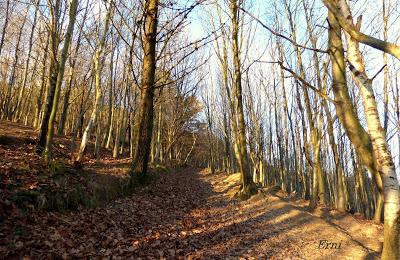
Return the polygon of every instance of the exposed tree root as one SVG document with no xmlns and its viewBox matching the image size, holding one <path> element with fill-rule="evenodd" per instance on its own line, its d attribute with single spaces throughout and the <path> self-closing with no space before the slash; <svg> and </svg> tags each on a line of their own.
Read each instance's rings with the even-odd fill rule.
<svg viewBox="0 0 400 260">
<path fill-rule="evenodd" d="M 258 193 L 258 189 L 256 185 L 253 183 L 249 185 L 243 186 L 242 184 L 239 189 L 233 196 L 233 198 L 241 200 L 246 200 L 250 198 L 254 195 Z"/>
</svg>

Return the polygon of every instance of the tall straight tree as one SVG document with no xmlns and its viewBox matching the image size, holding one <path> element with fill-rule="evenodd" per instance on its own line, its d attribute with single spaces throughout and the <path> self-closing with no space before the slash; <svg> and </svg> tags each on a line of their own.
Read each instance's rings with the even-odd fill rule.
<svg viewBox="0 0 400 260">
<path fill-rule="evenodd" d="M 22 85 L 20 88 L 20 90 L 15 109 L 16 109 L 16 114 L 14 115 L 14 119 L 18 119 L 22 116 L 23 110 L 23 102 L 25 90 L 27 84 L 27 80 L 28 76 L 29 66 L 33 44 L 34 34 L 37 22 L 38 13 L 40 2 L 40 0 L 36 0 L 35 5 L 35 11 L 30 34 L 28 52 L 25 64 L 23 80 L 22 81 Z"/>
<path fill-rule="evenodd" d="M 68 56 L 69 47 L 71 40 L 75 24 L 78 4 L 78 0 L 71 0 L 69 3 L 69 21 L 65 37 L 64 42 L 59 61 L 58 67 L 58 71 L 55 71 L 56 75 L 56 79 L 54 92 L 54 96 L 52 104 L 51 111 L 48 123 L 48 128 L 47 132 L 45 148 L 44 153 L 44 157 L 45 161 L 49 162 L 51 158 L 51 147 L 53 142 L 54 130 L 54 125 L 56 117 L 58 110 L 58 106 L 61 89 L 61 86 L 63 82 L 65 68 L 65 64 Z"/>
<path fill-rule="evenodd" d="M 346 30 L 346 27 L 359 28 L 361 24 L 354 25 L 349 7 L 345 1 L 340 0 L 338 1 L 324 1 L 329 9 L 329 18 L 331 26 L 330 35 L 330 42 L 331 48 L 336 45 L 342 45 L 340 36 L 341 34 L 341 25 L 345 30 L 347 49 L 347 57 L 354 81 L 358 87 L 362 98 L 364 110 L 373 157 L 376 170 L 382 178 L 384 190 L 384 242 L 382 255 L 382 259 L 400 259 L 399 236 L 399 220 L 400 210 L 399 183 L 396 176 L 393 160 L 389 150 L 384 129 L 381 124 L 375 98 L 373 93 L 372 82 L 366 75 L 364 60 L 359 48 L 359 41 Z M 344 71 L 344 58 L 339 56 L 341 63 L 341 70 Z M 336 57 L 331 55 L 333 64 L 337 63 Z M 343 72 L 337 73 L 332 74 L 335 80 L 336 74 L 344 74 Z M 340 54 L 343 55 L 343 47 Z"/>
<path fill-rule="evenodd" d="M 59 66 L 58 57 L 59 41 L 60 43 L 59 34 L 60 23 L 61 9 L 61 1 L 59 0 L 52 1 L 48 0 L 48 4 L 50 15 L 49 30 L 48 34 L 49 40 L 49 46 L 50 62 L 48 82 L 48 88 L 45 107 L 44 108 L 43 116 L 39 133 L 38 138 L 38 142 L 36 146 L 36 151 L 38 154 L 42 154 L 45 148 L 48 129 L 49 120 L 53 104 L 58 72 Z"/>
<path fill-rule="evenodd" d="M 156 53 L 158 16 L 159 0 L 147 0 L 144 9 L 144 34 L 142 38 L 143 44 L 143 58 L 140 89 L 141 93 L 141 102 L 135 141 L 135 146 L 136 144 L 132 166 L 133 173 L 139 173 L 142 179 L 146 176 L 150 152 L 150 148 L 152 136 L 153 124 L 154 101 L 156 60 Z"/>
<path fill-rule="evenodd" d="M 236 101 L 237 123 L 238 121 L 237 130 L 239 162 L 242 183 L 241 188 L 236 195 L 243 198 L 249 197 L 256 192 L 256 188 L 252 178 L 247 150 L 246 137 L 246 126 L 243 108 L 242 87 L 242 78 L 240 56 L 239 33 L 239 6 L 242 1 L 240 0 L 231 0 L 230 5 L 232 28 L 232 41 L 233 63 L 234 70 L 233 81 L 234 90 Z"/>
<path fill-rule="evenodd" d="M 10 0 L 7 0 L 6 5 L 5 18 L 2 30 L 2 34 L 0 40 L 0 54 L 1 56 L 2 49 L 4 45 L 5 37 L 7 31 L 7 27 L 9 22 L 10 10 Z"/>
<path fill-rule="evenodd" d="M 335 105 L 337 115 L 345 130 L 357 153 L 365 167 L 373 174 L 378 191 L 374 216 L 374 220 L 378 222 L 381 218 L 383 206 L 383 186 L 381 177 L 378 172 L 376 162 L 374 158 L 370 134 L 369 135 L 361 124 L 355 112 L 355 108 L 350 96 L 346 81 L 346 74 L 343 43 L 341 37 L 341 28 L 339 23 L 333 14 L 329 11 L 328 19 L 330 24 L 329 35 L 330 58 L 332 63 L 332 79 L 333 77 L 332 87 L 336 102 Z"/>
<path fill-rule="evenodd" d="M 103 66 L 102 55 L 106 41 L 109 29 L 113 11 L 114 7 L 114 3 L 113 0 L 109 0 L 108 9 L 106 16 L 103 32 L 98 44 L 95 54 L 93 58 L 93 63 L 95 75 L 95 90 L 96 92 L 95 97 L 94 108 L 92 112 L 91 116 L 87 125 L 84 132 L 79 150 L 76 159 L 77 162 L 81 162 L 87 144 L 90 136 L 90 132 L 93 127 L 99 119 L 99 113 L 102 96 L 101 79 L 101 74 Z"/>
<path fill-rule="evenodd" d="M 319 155 L 321 151 L 321 129 L 318 129 L 316 122 L 318 117 L 317 112 L 313 112 L 311 101 L 308 90 L 307 86 L 302 83 L 302 88 L 307 118 L 310 130 L 310 138 L 312 149 L 313 161 L 313 177 L 312 196 L 310 202 L 310 208 L 315 208 L 318 203 L 323 204 L 325 203 L 325 187 L 323 178 L 322 173 L 322 164 Z M 288 17 L 291 33 L 291 37 L 294 42 L 297 42 L 296 27 L 291 8 L 290 2 L 284 0 L 286 12 Z M 302 79 L 306 79 L 306 75 L 303 63 L 301 51 L 299 47 L 295 45 L 295 49 L 297 57 L 297 65 L 300 71 L 300 75 Z M 321 82 L 319 72 L 319 68 L 316 68 L 317 73 L 317 79 L 318 89 L 321 89 Z M 318 66 L 318 63 L 313 65 Z"/>
<path fill-rule="evenodd" d="M 66 88 L 62 104 L 62 110 L 59 121 L 58 134 L 58 135 L 62 135 L 64 130 L 69 106 L 70 98 L 73 82 L 75 78 L 74 77 L 75 67 L 78 59 L 77 58 L 82 42 L 82 37 L 84 25 L 84 23 L 82 23 L 80 27 L 77 39 L 75 45 L 74 51 L 73 54 L 71 49 L 71 55 L 70 53 L 69 64 L 69 73 L 68 80 L 66 83 Z M 82 18 L 84 22 L 87 18 L 88 13 L 89 9 L 89 0 L 86 5 L 84 14 Z"/>
<path fill-rule="evenodd" d="M 372 80 L 367 77 L 364 59 L 359 48 L 359 42 L 353 38 L 346 32 L 347 56 L 349 65 L 354 81 L 359 89 L 363 104 L 365 117 L 368 128 L 368 132 L 371 138 L 374 157 L 376 161 L 377 168 L 382 178 L 384 190 L 384 245 L 382 255 L 382 259 L 400 259 L 399 237 L 400 219 L 400 200 L 399 183 L 396 174 L 392 156 L 389 150 L 389 146 L 386 140 L 386 133 L 380 121 L 377 103 L 373 91 Z M 353 24 L 352 17 L 348 4 L 343 0 L 339 0 L 338 6 L 343 14 L 347 19 L 349 24 Z M 360 23 L 356 26 L 360 27 Z"/>
<path fill-rule="evenodd" d="M 11 120 L 13 115 L 15 111 L 13 108 L 12 104 L 13 96 L 13 88 L 15 83 L 17 79 L 17 73 L 19 61 L 20 53 L 21 55 L 21 50 L 20 46 L 22 42 L 22 36 L 24 27 L 27 20 L 28 15 L 29 11 L 29 7 L 28 7 L 18 34 L 16 44 L 15 46 L 14 59 L 9 79 L 8 86 L 8 90 L 6 94 L 5 103 L 3 110 L 4 110 L 3 118 L 7 118 L 7 119 Z"/>
</svg>

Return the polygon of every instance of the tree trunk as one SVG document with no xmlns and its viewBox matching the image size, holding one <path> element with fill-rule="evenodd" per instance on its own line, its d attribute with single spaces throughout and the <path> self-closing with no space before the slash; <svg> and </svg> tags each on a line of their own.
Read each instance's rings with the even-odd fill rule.
<svg viewBox="0 0 400 260">
<path fill-rule="evenodd" d="M 6 11 L 4 23 L 2 31 L 2 34 L 0 40 L 0 57 L 1 55 L 2 49 L 4 45 L 5 36 L 7 32 L 8 22 L 9 24 L 10 4 L 10 0 L 7 0 L 6 5 Z"/>
<path fill-rule="evenodd" d="M 70 69 L 68 81 L 66 84 L 67 84 L 67 88 L 64 95 L 62 109 L 61 113 L 60 118 L 59 126 L 57 134 L 60 135 L 62 135 L 64 131 L 67 115 L 67 113 L 69 105 L 69 100 L 71 92 L 73 81 L 73 67 L 70 67 Z"/>
<path fill-rule="evenodd" d="M 377 205 L 374 216 L 375 221 L 380 221 L 381 217 L 383 196 L 383 186 L 381 177 L 378 172 L 376 166 L 372 148 L 371 138 L 361 125 L 355 113 L 355 109 L 349 94 L 346 81 L 346 71 L 344 59 L 344 51 L 341 36 L 341 30 L 340 26 L 332 13 L 329 12 L 328 18 L 330 23 L 329 40 L 330 55 L 332 64 L 332 74 L 333 80 L 332 85 L 333 91 L 336 101 L 335 106 L 337 115 L 345 130 L 347 135 L 357 151 L 357 154 L 363 163 L 373 175 L 378 190 Z"/>
<path fill-rule="evenodd" d="M 36 99 L 36 108 L 34 122 L 34 128 L 40 127 L 41 123 L 41 117 L 42 105 L 42 101 L 46 86 L 46 75 L 47 69 L 46 65 L 48 53 L 49 41 L 49 35 L 46 40 L 46 44 L 44 50 L 41 75 L 40 86 L 39 93 Z"/>
<path fill-rule="evenodd" d="M 138 174 L 143 181 L 147 175 L 147 170 L 150 152 L 150 148 L 152 136 L 154 105 L 154 90 L 156 63 L 156 54 L 158 15 L 159 0 L 150 0 L 146 2 L 144 13 L 145 21 L 144 27 L 143 44 L 144 54 L 142 68 L 141 95 L 141 103 L 138 121 L 138 126 L 136 136 L 136 144 L 132 166 L 132 171 Z"/>
<path fill-rule="evenodd" d="M 69 100 L 72 88 L 72 86 L 76 84 L 76 80 L 74 78 L 74 71 L 77 60 L 77 55 L 78 55 L 81 44 L 82 33 L 83 31 L 83 26 L 81 26 L 78 36 L 75 49 L 74 52 L 74 57 L 71 58 L 70 63 L 70 68 L 68 82 L 67 84 L 66 82 L 67 88 L 64 95 L 63 102 L 62 110 L 60 118 L 59 126 L 58 131 L 58 135 L 62 135 L 63 134 L 66 122 L 68 109 L 69 107 Z M 86 20 L 89 8 L 89 1 L 86 5 L 85 12 L 83 16 L 83 20 Z"/>
<path fill-rule="evenodd" d="M 37 15 L 39 7 L 39 4 L 40 0 L 36 0 L 34 17 L 32 25 L 30 34 L 28 51 L 26 60 L 24 74 L 22 84 L 17 101 L 15 118 L 13 119 L 19 120 L 22 115 L 23 110 L 22 107 L 22 102 L 24 98 L 24 95 L 27 82 L 29 67 L 30 60 L 31 58 L 31 54 L 33 43 L 34 33 L 37 21 Z"/>
<path fill-rule="evenodd" d="M 61 5 L 60 0 L 56 0 L 55 5 L 50 7 L 50 21 L 49 30 L 50 60 L 49 79 L 48 88 L 46 102 L 44 109 L 42 122 L 38 138 L 38 142 L 36 148 L 36 152 L 41 155 L 45 149 L 46 143 L 46 138 L 48 134 L 50 114 L 53 106 L 54 98 L 56 87 L 59 68 L 58 55 L 59 41 L 60 41 L 58 33 L 59 22 L 60 8 Z"/>
<path fill-rule="evenodd" d="M 2 118 L 6 118 L 9 120 L 11 120 L 15 111 L 15 107 L 14 109 L 12 103 L 13 97 L 13 90 L 16 77 L 18 63 L 19 61 L 20 49 L 21 39 L 24 27 L 27 19 L 29 8 L 28 9 L 25 15 L 17 37 L 17 40 L 15 48 L 14 56 L 14 60 L 8 84 L 7 92 L 5 96 L 5 105 L 3 109 L 4 113 Z"/>
<path fill-rule="evenodd" d="M 76 158 L 76 162 L 81 163 L 83 158 L 84 153 L 89 139 L 90 139 L 90 132 L 92 128 L 97 122 L 98 118 L 99 118 L 100 106 L 102 99 L 101 77 L 101 73 L 103 65 L 101 58 L 102 53 L 106 42 L 106 39 L 109 28 L 114 6 L 113 0 L 108 0 L 108 9 L 105 20 L 104 30 L 100 39 L 98 45 L 96 52 L 93 58 L 93 62 L 95 75 L 95 93 L 96 91 L 95 98 L 94 107 L 88 124 L 85 129 L 82 139 Z"/>
<path fill-rule="evenodd" d="M 313 181 L 312 196 L 310 200 L 310 208 L 314 208 L 318 203 L 322 204 L 326 204 L 325 197 L 325 187 L 324 182 L 322 176 L 322 168 L 321 161 L 319 157 L 320 151 L 321 133 L 322 129 L 318 129 L 315 125 L 315 121 L 317 121 L 317 116 L 313 115 L 309 93 L 307 87 L 302 83 L 302 88 L 307 119 L 310 130 L 310 138 L 313 154 L 313 162 L 311 158 L 308 159 L 313 165 Z M 285 0 L 285 8 L 288 18 L 291 31 L 291 39 L 295 42 L 297 42 L 296 29 L 293 19 L 292 11 L 290 10 L 290 6 Z M 303 64 L 301 51 L 299 47 L 295 45 L 295 49 L 297 58 L 297 65 L 300 71 L 300 75 L 305 81 L 306 76 Z M 319 72 L 319 68 L 316 68 L 317 74 L 318 89 L 322 89 L 321 82 Z M 306 144 L 304 149 L 307 149 Z M 313 65 L 318 65 L 318 63 Z"/>
<path fill-rule="evenodd" d="M 45 148 L 44 153 L 44 158 L 46 162 L 49 162 L 51 158 L 51 149 L 53 141 L 54 129 L 54 124 L 58 110 L 59 96 L 60 96 L 61 88 L 63 81 L 65 66 L 66 61 L 68 56 L 69 47 L 73 33 L 76 17 L 78 2 L 78 0 L 71 0 L 69 8 L 69 21 L 67 31 L 65 35 L 64 43 L 59 62 L 58 70 L 55 72 L 57 76 L 54 93 L 54 99 L 52 103 L 51 112 L 49 117 Z"/>
<path fill-rule="evenodd" d="M 242 92 L 242 79 L 240 57 L 239 42 L 238 38 L 239 30 L 239 11 L 238 4 L 237 0 L 231 0 L 230 3 L 231 10 L 232 34 L 232 50 L 233 56 L 234 76 L 233 83 L 235 96 L 236 100 L 237 126 L 238 147 L 239 163 L 242 180 L 242 186 L 240 191 L 236 195 L 243 198 L 247 198 L 256 192 L 256 188 L 254 183 L 252 179 L 252 175 L 250 169 L 249 160 L 247 152 L 246 135 L 246 131 L 245 118 L 243 109 Z"/>
<path fill-rule="evenodd" d="M 349 34 L 345 33 L 347 41 L 348 60 L 350 64 L 350 68 L 355 82 L 359 89 L 362 98 L 365 116 L 368 127 L 368 133 L 370 135 L 375 163 L 377 169 L 382 178 L 384 186 L 384 242 L 382 255 L 382 259 L 400 259 L 399 237 L 400 203 L 399 183 L 396 175 L 392 157 L 387 144 L 385 132 L 381 125 L 376 101 L 373 93 L 372 82 L 367 76 L 365 72 L 365 66 L 362 55 L 359 49 L 359 43 L 352 38 Z M 352 23 L 352 16 L 346 1 L 339 0 L 340 9 L 348 21 Z"/>
</svg>

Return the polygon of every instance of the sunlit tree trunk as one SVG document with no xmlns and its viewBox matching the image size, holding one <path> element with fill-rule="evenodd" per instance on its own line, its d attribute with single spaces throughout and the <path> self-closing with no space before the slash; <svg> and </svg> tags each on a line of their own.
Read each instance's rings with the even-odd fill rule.
<svg viewBox="0 0 400 260">
<path fill-rule="evenodd" d="M 226 99 L 228 103 L 230 112 L 230 125 L 232 129 L 233 149 L 234 159 L 232 155 L 232 166 L 233 170 L 235 170 L 234 158 L 236 159 L 236 162 L 239 163 L 238 143 L 237 132 L 237 120 L 235 104 L 235 100 L 233 96 L 232 97 L 232 92 L 229 85 L 229 78 L 228 73 L 229 75 L 228 60 L 228 38 L 225 29 L 221 29 L 221 35 L 222 42 L 221 51 L 218 45 L 218 41 L 216 41 L 217 47 L 217 55 L 219 59 L 220 63 L 220 68 L 222 75 L 222 91 L 225 91 L 226 95 Z M 217 11 L 219 20 L 219 24 L 222 25 L 222 14 L 220 6 L 217 3 Z"/>
<path fill-rule="evenodd" d="M 161 160 L 161 153 L 162 139 L 161 141 L 162 133 L 162 126 L 163 118 L 162 107 L 160 104 L 157 119 L 157 129 L 155 151 L 155 160 L 158 162 L 162 161 Z"/>
<path fill-rule="evenodd" d="M 120 148 L 122 147 L 121 142 L 123 142 L 123 140 L 125 136 L 125 123 L 126 113 L 127 111 L 125 107 L 125 103 L 128 93 L 128 89 L 127 82 L 124 87 L 123 96 L 119 112 L 117 116 L 117 122 L 118 120 L 116 131 L 115 140 L 113 150 L 113 158 L 117 158 Z"/>
<path fill-rule="evenodd" d="M 100 105 L 102 98 L 101 73 L 103 66 L 102 55 L 104 47 L 109 29 L 113 11 L 114 5 L 114 0 L 108 0 L 108 9 L 105 20 L 103 33 L 100 39 L 97 47 L 96 52 L 93 58 L 93 63 L 95 75 L 95 96 L 94 107 L 92 112 L 88 123 L 83 134 L 80 146 L 78 152 L 76 156 L 76 162 L 81 162 L 89 139 L 92 128 L 97 123 L 99 116 Z"/>
<path fill-rule="evenodd" d="M 114 70 L 114 64 L 115 46 L 113 36 L 113 31 L 111 28 L 111 54 L 109 67 L 110 71 L 110 74 L 108 86 L 108 111 L 107 124 L 104 133 L 104 138 L 102 144 L 102 146 L 106 146 L 106 148 L 109 148 L 109 142 L 110 138 L 109 137 L 111 134 L 111 130 L 113 126 L 112 124 L 113 114 L 113 90 Z"/>
<path fill-rule="evenodd" d="M 78 4 L 78 0 L 71 0 L 69 8 L 69 21 L 67 30 L 65 35 L 64 44 L 62 49 L 58 67 L 58 70 L 55 72 L 57 76 L 55 88 L 54 93 L 54 98 L 48 123 L 48 129 L 46 139 L 46 143 L 44 153 L 44 157 L 45 161 L 49 162 L 51 158 L 51 149 L 53 141 L 54 129 L 54 124 L 58 110 L 58 106 L 60 94 L 64 76 L 65 65 L 68 55 L 69 47 L 71 40 L 74 28 L 75 23 Z"/>
<path fill-rule="evenodd" d="M 37 55 L 34 60 L 34 63 L 32 69 L 32 73 L 29 80 L 30 84 L 28 85 L 29 87 L 27 91 L 26 98 L 24 98 L 21 107 L 20 118 L 22 122 L 22 117 L 24 117 L 24 122 L 23 120 L 24 125 L 28 125 L 29 120 L 31 123 L 33 122 L 31 112 L 33 99 L 31 98 L 34 90 L 35 85 L 31 83 L 35 81 L 36 76 L 34 72 L 38 69 L 37 68 L 39 62 L 39 58 Z"/>
<path fill-rule="evenodd" d="M 212 110 L 211 105 L 210 96 L 209 98 L 210 93 L 205 93 L 206 97 L 204 99 L 206 116 L 207 118 L 207 135 L 208 143 L 209 163 L 209 167 L 211 171 L 212 174 L 216 173 L 215 172 L 215 168 L 214 151 L 213 132 L 213 115 L 211 111 Z"/>
<path fill-rule="evenodd" d="M 76 79 L 74 78 L 76 62 L 77 62 L 77 58 L 80 49 L 83 30 L 83 25 L 82 25 L 79 31 L 79 32 L 74 51 L 74 56 L 75 57 L 70 57 L 70 66 L 69 70 L 68 81 L 66 84 L 66 89 L 64 95 L 62 109 L 60 117 L 58 131 L 58 135 L 62 135 L 64 131 L 65 126 L 67 117 L 67 113 L 69 108 L 70 94 L 71 96 L 72 87 L 76 81 Z M 89 1 L 86 5 L 85 12 L 83 16 L 83 20 L 86 20 L 89 8 Z M 72 52 L 71 55 L 72 56 Z"/>
<path fill-rule="evenodd" d="M 36 98 L 36 108 L 34 117 L 34 125 L 33 123 L 34 128 L 38 128 L 41 124 L 41 118 L 42 104 L 43 96 L 45 91 L 46 85 L 47 80 L 46 79 L 47 67 L 46 66 L 48 53 L 49 41 L 49 35 L 46 40 L 46 44 L 43 50 L 44 50 L 43 58 L 42 62 L 42 66 L 40 83 L 40 87 L 39 92 Z"/>
<path fill-rule="evenodd" d="M 281 142 L 281 131 L 278 118 L 280 118 L 278 110 L 277 101 L 278 103 L 278 97 L 276 89 L 277 87 L 275 82 L 273 83 L 274 95 L 274 102 L 275 132 L 278 150 L 279 158 L 279 170 L 278 168 L 279 174 L 279 182 L 280 186 L 283 191 L 287 191 L 287 189 L 286 185 L 287 185 L 285 177 L 284 167 L 283 148 Z"/>
<path fill-rule="evenodd" d="M 374 217 L 375 221 L 380 221 L 382 212 L 383 202 L 383 186 L 381 177 L 377 171 L 372 148 L 371 138 L 361 125 L 360 122 L 355 113 L 355 109 L 349 94 L 346 81 L 346 71 L 344 57 L 344 51 L 341 36 L 341 28 L 333 14 L 329 13 L 328 17 L 330 22 L 329 37 L 329 42 L 330 54 L 332 65 L 332 75 L 333 79 L 332 86 L 336 101 L 335 106 L 337 115 L 345 130 L 356 150 L 358 155 L 363 163 L 373 175 L 378 190 L 376 206 Z"/>
<path fill-rule="evenodd" d="M 29 7 L 24 16 L 23 21 L 18 33 L 14 54 L 14 60 L 8 82 L 8 86 L 7 91 L 5 97 L 5 104 L 3 110 L 4 111 L 3 118 L 8 118 L 6 119 L 11 120 L 15 111 L 15 107 L 14 109 L 13 104 L 14 95 L 13 90 L 16 78 L 17 71 L 17 67 L 19 62 L 19 58 L 21 53 L 20 51 L 20 47 L 23 30 L 27 19 L 29 9 Z"/>
<path fill-rule="evenodd" d="M 386 140 L 386 135 L 380 121 L 377 103 L 373 92 L 372 81 L 366 75 L 363 57 L 359 48 L 359 43 L 352 38 L 349 34 L 345 33 L 347 42 L 347 55 L 350 68 L 354 80 L 359 89 L 362 98 L 365 116 L 372 145 L 374 157 L 378 171 L 382 178 L 384 190 L 384 242 L 382 256 L 383 259 L 400 259 L 399 239 L 400 219 L 400 198 L 399 185 L 392 156 L 389 150 L 389 146 Z M 352 23 L 351 13 L 346 1 L 340 0 L 339 5 L 341 10 L 347 19 Z"/>
<path fill-rule="evenodd" d="M 384 102 L 384 109 L 383 124 L 383 128 L 385 131 L 385 133 L 387 133 L 389 117 L 389 98 L 388 87 L 389 81 L 388 83 L 389 72 L 387 56 L 386 52 L 383 52 L 384 72 L 383 78 Z M 383 28 L 383 39 L 384 41 L 388 41 L 388 22 L 389 16 L 386 9 L 386 0 L 382 0 L 382 4 Z"/>
<path fill-rule="evenodd" d="M 2 34 L 0 40 L 0 57 L 4 44 L 5 36 L 7 32 L 8 22 L 9 24 L 10 8 L 10 0 L 7 0 L 6 3 L 5 13 L 4 22 L 2 30 Z"/>
<path fill-rule="evenodd" d="M 34 34 L 37 22 L 37 17 L 40 0 L 36 0 L 35 5 L 35 10 L 29 39 L 29 43 L 27 57 L 26 59 L 24 72 L 22 82 L 17 100 L 16 109 L 16 114 L 14 115 L 14 119 L 17 120 L 22 116 L 23 109 L 23 102 L 25 90 L 27 83 L 28 74 L 29 70 L 29 65 L 31 57 L 32 48 L 33 44 Z"/>
<path fill-rule="evenodd" d="M 313 160 L 313 181 L 312 196 L 310 202 L 310 207 L 313 208 L 319 203 L 324 205 L 326 203 L 325 194 L 325 185 L 323 177 L 322 167 L 320 158 L 321 142 L 321 133 L 322 129 L 318 129 L 315 125 L 316 121 L 318 121 L 317 113 L 313 114 L 311 106 L 311 102 L 308 90 L 306 86 L 302 83 L 302 88 L 308 124 L 310 129 L 310 138 L 313 154 L 313 159 L 309 158 L 310 162 Z M 288 18 L 291 31 L 291 37 L 294 42 L 297 42 L 296 29 L 295 24 L 293 20 L 292 11 L 290 10 L 290 6 L 286 1 L 285 3 L 286 11 Z M 305 70 L 304 70 L 301 51 L 299 47 L 295 45 L 295 49 L 297 58 L 297 65 L 300 71 L 300 75 L 304 80 L 306 77 Z M 319 83 L 318 89 L 322 88 Z M 315 68 L 318 70 L 320 68 Z"/>
<path fill-rule="evenodd" d="M 151 138 L 152 138 L 154 103 L 153 105 L 155 87 L 154 86 L 155 80 L 156 58 L 156 54 L 158 15 L 159 0 L 148 0 L 145 5 L 144 16 L 144 24 L 143 47 L 144 54 L 142 67 L 141 86 L 141 102 L 136 135 L 135 149 L 132 167 L 132 171 L 139 174 L 143 180 L 146 176 L 150 152 Z"/>
<path fill-rule="evenodd" d="M 237 125 L 238 145 L 239 163 L 242 181 L 242 186 L 240 190 L 237 195 L 241 197 L 247 197 L 252 195 L 256 190 L 254 183 L 252 179 L 252 175 L 250 169 L 249 160 L 247 152 L 246 135 L 246 129 L 244 113 L 243 109 L 242 92 L 242 80 L 240 56 L 239 42 L 238 38 L 239 32 L 239 15 L 238 0 L 231 0 L 230 3 L 231 14 L 232 30 L 232 42 L 233 64 L 234 69 L 233 78 L 233 82 L 234 90 L 236 101 Z"/>
<path fill-rule="evenodd" d="M 38 137 L 38 142 L 36 146 L 36 152 L 41 155 L 45 148 L 46 144 L 46 140 L 48 133 L 50 116 L 53 105 L 58 73 L 59 69 L 58 52 L 60 39 L 59 38 L 60 17 L 61 9 L 61 0 L 56 0 L 54 4 L 50 1 L 48 1 L 50 9 L 49 41 L 50 49 L 50 61 L 48 82 L 47 91 L 46 103 L 44 109 L 40 130 Z"/>
</svg>

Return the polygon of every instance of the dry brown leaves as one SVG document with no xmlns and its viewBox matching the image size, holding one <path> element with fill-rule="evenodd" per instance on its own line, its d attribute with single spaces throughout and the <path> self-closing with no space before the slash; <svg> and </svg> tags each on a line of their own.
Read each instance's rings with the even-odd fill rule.
<svg viewBox="0 0 400 260">
<path fill-rule="evenodd" d="M 258 196 L 246 202 L 231 201 L 226 194 L 226 184 L 223 175 L 206 176 L 193 169 L 164 174 L 150 186 L 140 188 L 131 196 L 117 200 L 105 207 L 64 214 L 58 213 L 35 213 L 25 220 L 16 223 L 6 222 L 6 226 L 14 229 L 1 229 L 0 234 L 0 254 L 7 257 L 53 258 L 58 257 L 70 258 L 81 257 L 95 258 L 100 257 L 117 257 L 139 259 L 266 259 L 322 259 L 337 256 L 359 258 L 368 256 L 376 256 L 379 249 L 379 242 L 374 242 L 376 236 L 381 237 L 381 227 L 370 228 L 370 224 L 359 221 L 347 216 L 342 219 L 336 218 L 334 224 L 301 210 L 301 202 L 285 201 L 277 197 L 269 195 Z M 317 248 L 320 239 L 342 240 L 343 248 L 339 250 L 321 250 Z M 354 225 L 363 230 L 368 226 L 375 237 L 361 237 Z"/>
<path fill-rule="evenodd" d="M 227 194 L 235 187 L 235 178 L 226 176 L 222 174 L 212 175 L 189 168 L 184 170 L 161 174 L 160 178 L 148 186 L 137 189 L 134 194 L 117 200 L 103 207 L 66 213 L 55 213 L 28 211 L 24 214 L 12 204 L 1 204 L 0 213 L 0 256 L 4 258 L 25 258 L 29 259 L 58 258 L 85 258 L 116 257 L 138 259 L 328 259 L 333 258 L 350 259 L 373 258 L 379 255 L 382 238 L 382 231 L 381 227 L 362 220 L 357 220 L 349 215 L 334 215 L 327 219 L 316 216 L 304 210 L 305 201 L 290 199 L 284 199 L 268 194 L 258 195 L 247 201 L 242 202 L 231 200 Z M 98 171 L 103 174 L 118 175 L 115 171 L 119 162 L 108 159 L 102 167 L 92 167 L 92 171 Z M 338 250 L 318 250 L 318 243 L 323 239 L 342 242 L 342 248 Z M 23 158 L 17 157 L 14 162 L 18 162 Z"/>
</svg>

